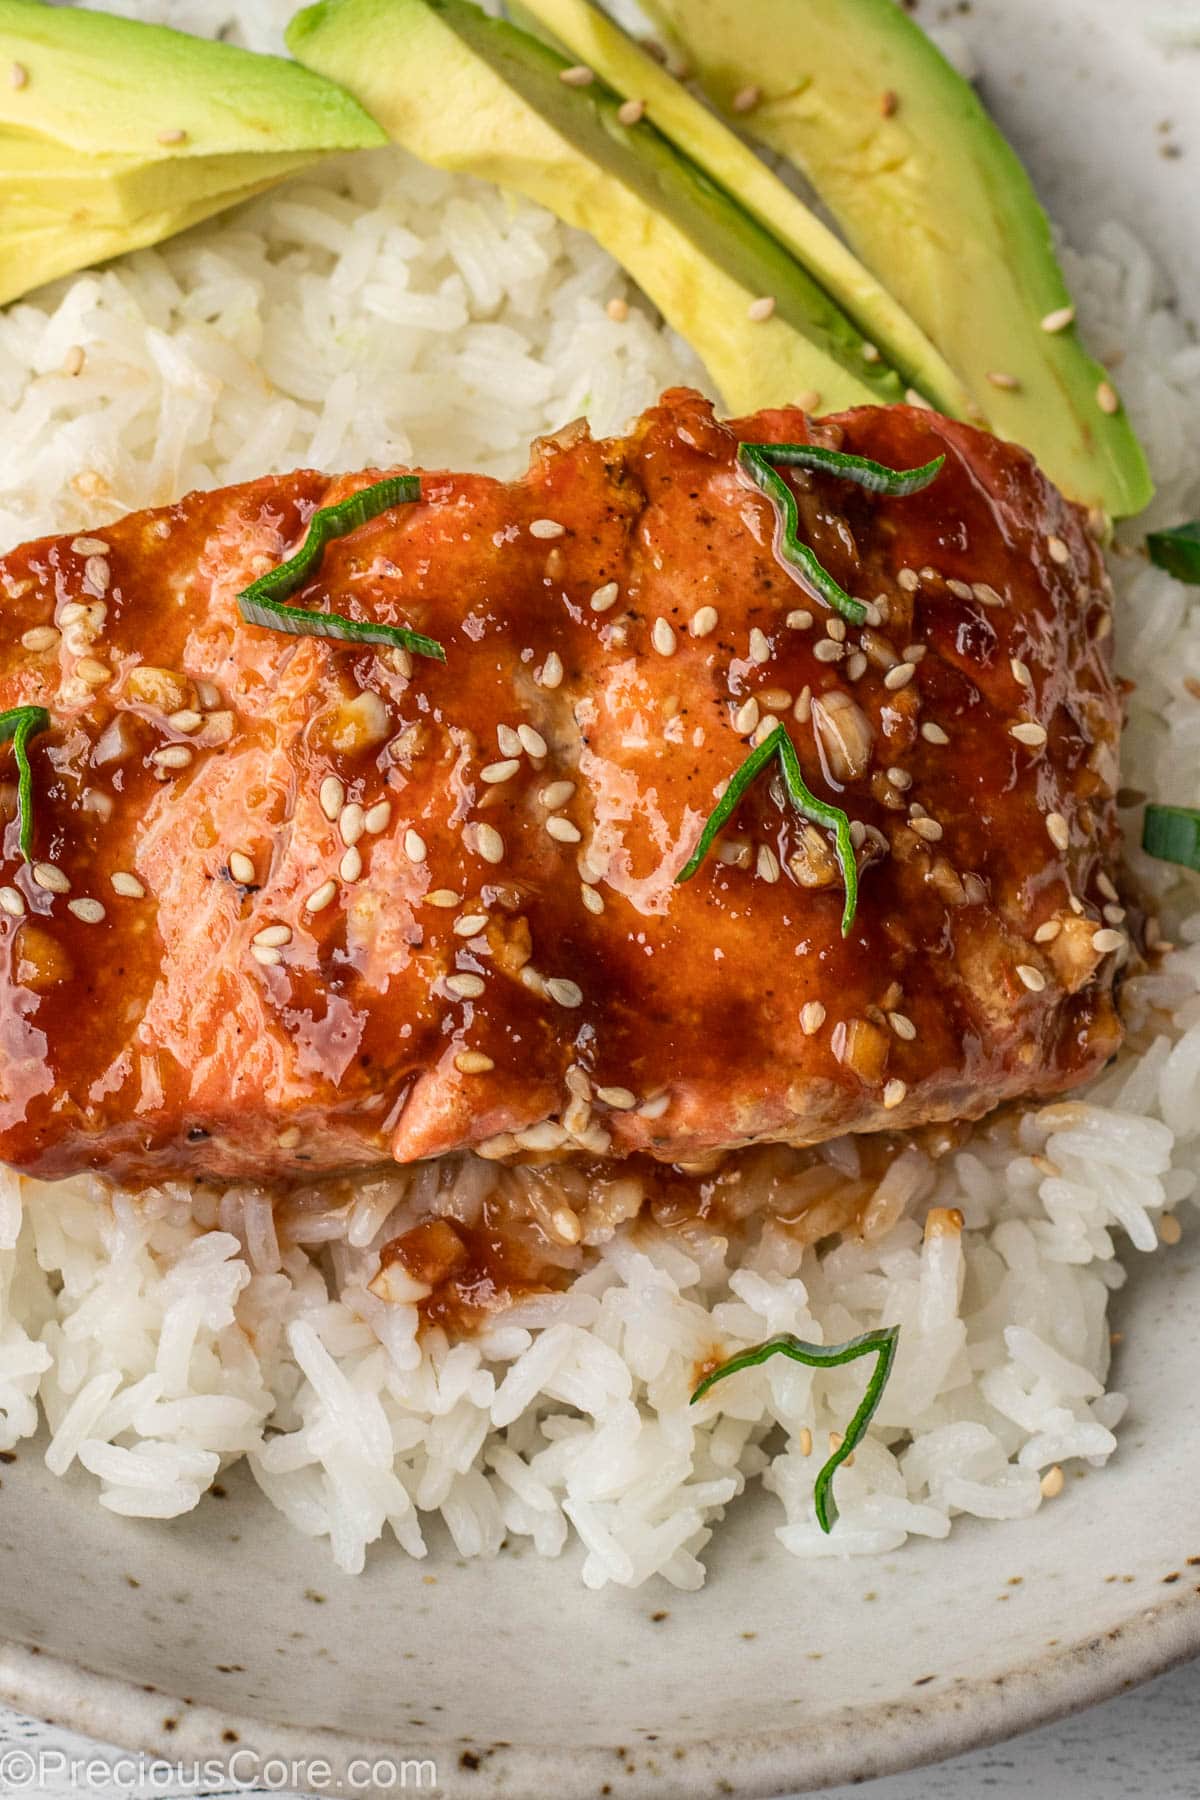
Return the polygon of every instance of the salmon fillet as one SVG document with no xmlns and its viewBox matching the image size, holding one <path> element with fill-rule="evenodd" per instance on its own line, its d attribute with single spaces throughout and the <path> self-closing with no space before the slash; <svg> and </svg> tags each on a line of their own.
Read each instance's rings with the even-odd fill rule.
<svg viewBox="0 0 1200 1800">
<path fill-rule="evenodd" d="M 424 474 L 421 495 L 334 540 L 292 604 L 415 628 L 443 642 L 445 664 L 385 648 L 282 634 L 242 622 L 235 596 L 300 546 L 310 517 L 381 474 L 274 476 L 119 520 L 87 538 L 43 538 L 4 557 L 0 705 L 42 704 L 52 725 L 30 745 L 35 797 L 33 862 L 21 861 L 9 748 L 0 915 L 0 1159 L 44 1178 L 95 1168 L 127 1180 L 164 1175 L 285 1178 L 477 1147 L 491 1157 L 644 1155 L 683 1164 L 730 1147 L 979 1116 L 1014 1096 L 1056 1094 L 1096 1072 L 1120 1041 L 1111 988 L 1125 939 L 1113 926 L 1119 704 L 1110 670 L 1110 590 L 1089 525 L 1018 448 L 924 410 L 865 408 L 817 422 L 790 408 L 722 424 L 698 394 L 676 390 L 614 440 L 594 441 L 581 426 L 535 445 L 528 474 L 510 485 L 476 475 Z M 827 474 L 789 473 L 804 539 L 876 622 L 848 629 L 775 556 L 773 508 L 737 465 L 739 440 L 815 442 L 905 468 L 945 455 L 939 478 L 911 498 L 881 498 Z M 852 929 L 841 935 L 844 887 L 827 830 L 796 815 L 768 773 L 755 782 L 697 874 L 676 884 L 724 785 L 773 719 L 786 723 L 810 789 L 854 821 L 861 889 Z"/>
</svg>

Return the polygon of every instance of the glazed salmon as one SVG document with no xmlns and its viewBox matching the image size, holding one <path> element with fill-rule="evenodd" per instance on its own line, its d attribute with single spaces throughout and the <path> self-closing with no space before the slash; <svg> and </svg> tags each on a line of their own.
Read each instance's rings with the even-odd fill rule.
<svg viewBox="0 0 1200 1800">
<path fill-rule="evenodd" d="M 289 635 L 243 622 L 237 594 L 299 548 L 311 515 L 379 477 L 300 472 L 188 498 L 75 538 L 43 538 L 4 557 L 0 706 L 44 705 L 52 722 L 29 748 L 35 794 L 32 861 L 21 859 L 10 748 L 0 891 L 0 1158 L 27 1172 L 282 1178 L 479 1147 L 491 1157 L 645 1155 L 684 1164 L 729 1147 L 980 1116 L 1008 1098 L 1060 1092 L 1095 1072 L 1120 1041 L 1112 978 L 1127 950 L 1113 886 L 1119 704 L 1111 673 L 1109 589 L 1095 536 L 1020 449 L 921 409 L 863 409 L 817 422 L 787 408 L 724 424 L 698 394 L 670 391 L 619 440 L 594 441 L 581 426 L 535 445 L 528 474 L 509 485 L 476 475 L 423 474 L 420 502 L 394 506 L 333 541 L 291 604 L 419 629 L 444 645 L 445 663 L 384 647 Z M 906 468 L 945 455 L 938 479 L 907 499 L 873 495 L 830 474 L 789 472 L 804 541 L 869 612 L 868 626 L 847 626 L 776 555 L 774 507 L 738 467 L 738 442 L 812 442 Z M 727 781 L 776 721 L 786 725 L 810 790 L 851 820 L 858 866 L 858 909 L 844 937 L 845 880 L 827 827 L 797 815 L 769 770 L 754 782 L 696 874 L 677 882 Z"/>
</svg>

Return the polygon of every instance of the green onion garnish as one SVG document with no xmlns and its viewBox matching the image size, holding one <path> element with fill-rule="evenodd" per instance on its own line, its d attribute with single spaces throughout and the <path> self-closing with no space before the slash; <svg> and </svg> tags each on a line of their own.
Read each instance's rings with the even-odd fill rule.
<svg viewBox="0 0 1200 1800">
<path fill-rule="evenodd" d="M 419 501 L 421 488 L 419 476 L 390 477 L 365 487 L 335 506 L 318 509 L 312 516 L 304 543 L 290 559 L 258 579 L 237 597 L 242 619 L 258 626 L 287 633 L 354 642 L 383 644 L 445 662 L 445 649 L 440 643 L 409 628 L 349 619 L 334 612 L 320 613 L 282 603 L 303 585 L 320 561 L 328 541 L 345 535 L 393 506 Z"/>
<path fill-rule="evenodd" d="M 784 725 L 778 724 L 747 757 L 730 779 L 723 796 L 708 819 L 693 854 L 675 879 L 677 884 L 687 881 L 697 872 L 712 845 L 751 783 L 776 754 L 781 762 L 786 790 L 796 810 L 805 818 L 830 828 L 835 832 L 837 858 L 845 886 L 845 902 L 841 924 L 842 936 L 849 934 L 857 908 L 857 868 L 847 813 L 813 795 L 804 781 L 797 753 Z"/>
<path fill-rule="evenodd" d="M 813 1368 L 828 1368 L 842 1365 L 872 1353 L 879 1357 L 863 1398 L 846 1431 L 842 1442 L 821 1468 L 814 1486 L 814 1502 L 817 1519 L 822 1531 L 829 1534 L 839 1514 L 832 1491 L 833 1475 L 860 1443 L 879 1404 L 894 1364 L 900 1329 L 897 1325 L 872 1331 L 838 1345 L 828 1346 L 806 1342 L 791 1334 L 782 1334 L 735 1356 L 705 1377 L 691 1395 L 691 1405 L 700 1400 L 716 1383 L 741 1370 L 764 1363 L 776 1353 Z"/>
<path fill-rule="evenodd" d="M 1142 845 L 1147 853 L 1159 859 L 1177 864 L 1195 872 L 1200 872 L 1200 811 L 1188 807 L 1151 804 L 1145 810 Z"/>
<path fill-rule="evenodd" d="M 804 585 L 851 623 L 862 626 L 869 616 L 863 603 L 851 597 L 822 565 L 813 550 L 799 539 L 799 516 L 795 496 L 789 484 L 776 472 L 779 466 L 792 466 L 834 474 L 871 492 L 890 497 L 907 497 L 932 483 L 944 464 L 944 455 L 918 468 L 900 471 L 864 458 L 809 445 L 740 443 L 737 451 L 740 466 L 774 505 L 776 516 L 775 553 L 780 560 L 797 571 Z"/>
<path fill-rule="evenodd" d="M 1200 586 L 1200 521 L 1190 521 L 1179 526 L 1148 534 L 1146 542 L 1151 562 L 1184 583 Z"/>
<path fill-rule="evenodd" d="M 48 729 L 50 725 L 50 714 L 43 708 L 34 704 L 11 709 L 0 713 L 0 745 L 11 740 L 18 769 L 18 810 L 20 850 L 23 860 L 28 863 L 31 858 L 33 831 L 33 793 L 32 772 L 26 748 L 31 737 Z"/>
</svg>

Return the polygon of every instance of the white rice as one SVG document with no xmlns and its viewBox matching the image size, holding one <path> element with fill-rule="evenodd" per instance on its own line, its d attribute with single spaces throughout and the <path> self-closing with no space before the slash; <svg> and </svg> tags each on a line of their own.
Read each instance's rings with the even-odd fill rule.
<svg viewBox="0 0 1200 1800">
<path fill-rule="evenodd" d="M 798 1556 L 881 1553 L 915 1534 L 944 1538 L 958 1514 L 1008 1520 L 1037 1510 L 1047 1470 L 1110 1456 L 1125 1402 L 1108 1390 L 1108 1296 L 1124 1279 L 1118 1251 L 1154 1249 L 1160 1219 L 1194 1197 L 1200 1153 L 1200 918 L 1168 868 L 1134 858 L 1182 947 L 1126 990 L 1131 1046 L 1086 1096 L 992 1125 L 938 1163 L 912 1148 L 875 1194 L 868 1236 L 806 1252 L 768 1225 L 732 1266 L 720 1238 L 618 1226 L 569 1293 L 527 1302 L 474 1341 L 455 1344 L 365 1291 L 393 1202 L 367 1190 L 349 1215 L 308 1219 L 304 1244 L 279 1238 L 262 1194 L 233 1190 L 199 1223 L 184 1189 L 110 1195 L 88 1176 L 56 1185 L 0 1176 L 0 1449 L 48 1428 L 47 1465 L 58 1475 L 82 1468 L 109 1510 L 151 1518 L 187 1513 L 228 1463 L 245 1456 L 266 1498 L 352 1572 L 381 1537 L 424 1557 L 428 1522 L 440 1515 L 460 1555 L 491 1555 L 516 1538 L 551 1556 L 580 1539 L 585 1583 L 700 1585 L 703 1545 L 750 1480 L 778 1497 L 780 1543 Z M 598 430 L 615 428 L 671 381 L 702 379 L 691 354 L 639 306 L 619 325 L 603 309 L 625 284 L 605 254 L 537 209 L 383 151 L 326 166 L 213 226 L 50 289 L 0 316 L 0 542 L 85 527 L 187 490 L 308 462 L 336 468 L 399 461 L 517 470 L 529 438 L 586 411 Z M 1155 518 L 1177 519 L 1200 501 L 1200 361 L 1141 246 L 1113 226 L 1068 268 L 1089 336 L 1103 354 L 1121 353 L 1120 381 L 1161 480 Z M 1197 800 L 1200 706 L 1183 683 L 1200 675 L 1197 596 L 1136 559 L 1117 558 L 1122 669 L 1137 681 L 1123 757 L 1126 784 L 1179 801 Z M 827 1538 L 812 1515 L 812 1480 L 862 1392 L 863 1364 L 819 1375 L 781 1359 L 722 1384 L 701 1407 L 687 1406 L 697 1361 L 785 1330 L 828 1343 L 899 1321 L 900 1355 L 871 1434 L 837 1478 L 841 1523 Z M 235 8 L 171 0 L 173 21 L 213 30 Z M 960 1208 L 964 1231 L 924 1231 L 932 1208 Z M 845 1139 L 826 1154 L 845 1176 L 858 1172 L 859 1146 Z M 437 1203 L 470 1206 L 470 1163 L 457 1193 Z M 62 372 L 73 345 L 87 353 L 80 375 Z M 250 13 L 267 40 L 272 6 Z"/>
</svg>

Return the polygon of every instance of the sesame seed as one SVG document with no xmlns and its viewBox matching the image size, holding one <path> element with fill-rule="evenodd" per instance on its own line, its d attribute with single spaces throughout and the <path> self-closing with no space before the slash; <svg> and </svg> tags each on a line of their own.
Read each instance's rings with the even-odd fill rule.
<svg viewBox="0 0 1200 1800">
<path fill-rule="evenodd" d="M 309 895 L 305 902 L 306 910 L 314 913 L 324 909 L 334 898 L 337 892 L 337 882 L 331 878 L 326 881 Z"/>
<path fill-rule="evenodd" d="M 545 990 L 556 1003 L 565 1008 L 575 1008 L 581 1005 L 583 997 L 582 991 L 576 983 L 566 978 L 554 977 L 546 981 Z"/>
<path fill-rule="evenodd" d="M 811 611 L 803 609 L 796 609 L 789 612 L 786 616 L 785 623 L 789 629 L 798 630 L 805 630 L 811 628 L 814 622 L 814 617 Z"/>
<path fill-rule="evenodd" d="M 897 584 L 904 592 L 913 593 L 917 590 L 920 584 L 920 579 L 915 570 L 905 566 L 897 574 Z"/>
<path fill-rule="evenodd" d="M 26 903 L 20 891 L 11 885 L 0 886 L 0 910 L 13 917 L 22 917 L 26 911 Z"/>
<path fill-rule="evenodd" d="M 427 854 L 426 842 L 419 832 L 410 827 L 405 832 L 403 842 L 405 854 L 411 863 L 419 864 L 425 861 Z"/>
<path fill-rule="evenodd" d="M 322 812 L 332 822 L 338 819 L 345 801 L 345 790 L 342 782 L 336 775 L 329 775 L 322 781 L 319 791 L 319 801 Z"/>
<path fill-rule="evenodd" d="M 1046 822 L 1047 833 L 1055 847 L 1061 851 L 1066 851 L 1070 843 L 1070 829 L 1066 818 L 1060 812 L 1053 812 L 1047 815 Z"/>
<path fill-rule="evenodd" d="M 168 128 L 160 131 L 156 134 L 158 143 L 165 146 L 179 145 L 187 141 L 188 134 L 183 128 Z"/>
<path fill-rule="evenodd" d="M 793 715 L 800 724 L 807 724 L 811 718 L 812 702 L 811 687 L 806 683 L 794 702 Z"/>
<path fill-rule="evenodd" d="M 718 623 L 718 614 L 716 608 L 710 605 L 705 605 L 698 609 L 691 620 L 689 628 L 692 636 L 696 638 L 702 638 L 710 634 L 716 627 Z"/>
<path fill-rule="evenodd" d="M 499 724 L 497 728 L 497 739 L 498 745 L 504 757 L 519 757 L 522 751 L 521 741 L 515 729 L 506 724 Z"/>
<path fill-rule="evenodd" d="M 644 116 L 646 109 L 646 101 L 639 98 L 629 98 L 618 108 L 617 117 L 620 123 L 625 126 L 633 126 L 640 122 Z"/>
<path fill-rule="evenodd" d="M 731 110 L 736 114 L 746 114 L 758 107 L 762 99 L 762 88 L 756 84 L 748 84 L 735 93 L 731 102 Z"/>
<path fill-rule="evenodd" d="M 575 792 L 575 782 L 563 779 L 549 784 L 541 790 L 538 796 L 540 803 L 552 811 L 557 811 L 567 804 Z"/>
<path fill-rule="evenodd" d="M 167 722 L 173 729 L 189 734 L 200 729 L 204 722 L 204 718 L 202 714 L 194 709 L 185 708 L 169 715 Z"/>
<path fill-rule="evenodd" d="M 503 860 L 505 853 L 504 841 L 499 831 L 488 823 L 481 823 L 476 826 L 474 835 L 476 851 L 484 860 L 493 865 L 498 864 Z"/>
<path fill-rule="evenodd" d="M 820 1030 L 826 1019 L 826 1007 L 819 1001 L 813 1001 L 805 1004 L 801 1009 L 799 1017 L 802 1031 L 805 1036 L 813 1036 Z"/>
<path fill-rule="evenodd" d="M 251 857 L 242 850 L 235 850 L 230 853 L 228 860 L 229 871 L 234 880 L 241 885 L 249 885 L 255 882 L 255 868 Z"/>
<path fill-rule="evenodd" d="M 95 593 L 102 594 L 107 592 L 110 582 L 110 566 L 105 556 L 95 554 L 86 559 L 84 573 L 85 582 Z"/>
<path fill-rule="evenodd" d="M 429 892 L 425 897 L 428 904 L 443 909 L 452 909 L 460 904 L 462 896 L 453 890 L 442 888 Z"/>
<path fill-rule="evenodd" d="M 1120 400 L 1116 391 L 1110 382 L 1103 380 L 1098 386 L 1096 392 L 1096 400 L 1101 411 L 1108 415 L 1115 415 L 1120 408 Z"/>
<path fill-rule="evenodd" d="M 623 296 L 614 296 L 607 301 L 605 308 L 606 314 L 613 322 L 624 323 L 629 317 L 630 309 L 628 301 Z"/>
<path fill-rule="evenodd" d="M 639 1116 L 648 1119 L 655 1120 L 663 1116 L 670 1107 L 670 1094 L 664 1092 L 653 1097 L 642 1104 L 638 1110 Z"/>
<path fill-rule="evenodd" d="M 1025 721 L 1010 727 L 1010 734 L 1014 739 L 1024 745 L 1034 748 L 1042 747 L 1046 744 L 1048 734 L 1042 725 L 1034 721 Z"/>
<path fill-rule="evenodd" d="M 1061 1466 L 1054 1465 L 1041 1477 L 1040 1490 L 1043 1496 L 1048 1499 L 1057 1497 L 1063 1490 L 1065 1479 Z"/>
<path fill-rule="evenodd" d="M 830 638 L 824 638 L 813 647 L 813 655 L 819 662 L 828 664 L 842 661 L 845 655 L 845 650 L 842 644 Z"/>
<path fill-rule="evenodd" d="M 770 318 L 776 309 L 776 301 L 774 296 L 764 295 L 754 299 L 747 308 L 747 317 L 753 322 L 764 322 Z"/>
<path fill-rule="evenodd" d="M 974 597 L 971 584 L 952 578 L 947 578 L 946 583 L 947 590 L 955 597 L 966 602 Z"/>
<path fill-rule="evenodd" d="M 89 687 L 97 687 L 111 680 L 111 669 L 93 657 L 84 657 L 75 664 L 74 674 Z M 185 761 L 191 761 L 191 752 L 187 751 Z M 181 766 L 178 764 L 169 764 L 165 766 Z"/>
<path fill-rule="evenodd" d="M 904 647 L 901 660 L 913 662 L 918 665 L 924 660 L 927 653 L 927 646 L 917 643 L 913 643 Z"/>
<path fill-rule="evenodd" d="M 1096 885 L 1100 892 L 1106 899 L 1114 901 L 1119 900 L 1119 893 L 1111 879 L 1106 872 L 1102 871 L 1096 876 Z"/>
<path fill-rule="evenodd" d="M 300 1144 L 302 1135 L 298 1126 L 292 1126 L 284 1129 L 278 1133 L 276 1140 L 277 1147 L 284 1150 L 294 1149 Z"/>
<path fill-rule="evenodd" d="M 9 86 L 15 90 L 22 90 L 28 85 L 29 77 L 27 68 L 21 63 L 15 61 L 10 64 L 9 73 Z"/>
<path fill-rule="evenodd" d="M 559 654 L 555 651 L 551 651 L 545 660 L 540 677 L 540 685 L 552 689 L 559 687 L 563 677 L 563 666 Z"/>
<path fill-rule="evenodd" d="M 592 887 L 581 883 L 581 896 L 584 908 L 595 915 L 603 913 L 605 909 L 605 903 L 601 895 Z"/>
<path fill-rule="evenodd" d="M 751 740 L 755 746 L 764 741 L 776 728 L 780 722 L 776 716 L 770 713 L 764 713 L 760 719 Z"/>
<path fill-rule="evenodd" d="M 581 841 L 581 834 L 579 830 L 570 820 L 556 813 L 547 819 L 545 827 L 548 834 L 557 841 L 565 843 L 575 843 Z"/>
<path fill-rule="evenodd" d="M 761 665 L 769 661 L 771 656 L 771 646 L 764 632 L 759 627 L 753 627 L 749 636 L 749 652 L 752 660 Z"/>
<path fill-rule="evenodd" d="M 51 895 L 67 895 L 70 891 L 70 877 L 65 876 L 56 862 L 35 862 L 31 873 L 39 887 L 45 887 L 45 891 Z"/>
<path fill-rule="evenodd" d="M 1125 935 L 1120 931 L 1108 928 L 1103 928 L 1093 933 L 1092 940 L 1092 946 L 1099 953 L 1103 955 L 1118 952 L 1124 949 L 1126 944 Z"/>
<path fill-rule="evenodd" d="M 252 941 L 256 944 L 272 947 L 278 947 L 291 943 L 293 933 L 290 927 L 285 924 L 276 924 L 262 929 L 255 934 Z"/>
<path fill-rule="evenodd" d="M 845 621 L 836 616 L 831 616 L 826 619 L 825 628 L 826 635 L 835 642 L 844 643 L 847 635 L 847 629 Z"/>
<path fill-rule="evenodd" d="M 362 856 L 357 846 L 350 846 L 345 851 L 339 864 L 339 875 L 344 882 L 351 883 L 357 881 L 362 872 L 363 865 Z"/>
<path fill-rule="evenodd" d="M 989 383 L 998 389 L 1009 391 L 1016 391 L 1020 385 L 1016 377 L 1004 371 L 989 371 L 986 376 Z"/>
<path fill-rule="evenodd" d="M 117 871 L 112 873 L 110 878 L 112 887 L 116 893 L 124 897 L 139 899 L 146 898 L 146 889 L 142 882 L 132 873 L 124 871 Z"/>
<path fill-rule="evenodd" d="M 1073 304 L 1067 304 L 1044 315 L 1040 322 L 1042 331 L 1052 334 L 1060 332 L 1066 329 L 1074 322 L 1076 315 L 1076 310 Z"/>
<path fill-rule="evenodd" d="M 1054 941 L 1061 934 L 1062 926 L 1059 920 L 1053 919 L 1046 921 L 1035 930 L 1032 937 L 1035 943 L 1042 944 Z"/>
<path fill-rule="evenodd" d="M 1012 675 L 1019 685 L 1028 690 L 1033 688 L 1033 678 L 1028 666 L 1024 661 L 1014 656 L 1010 661 Z"/>
<path fill-rule="evenodd" d="M 884 677 L 884 687 L 893 692 L 901 690 L 911 682 L 916 672 L 915 664 L 909 660 L 898 664 L 889 670 Z"/>
<path fill-rule="evenodd" d="M 59 641 L 61 635 L 57 628 L 51 625 L 41 625 L 28 630 L 21 636 L 21 645 L 32 652 L 40 652 L 54 647 Z"/>
<path fill-rule="evenodd" d="M 917 1030 L 912 1020 L 905 1015 L 897 1011 L 891 1011 L 887 1015 L 889 1023 L 894 1033 L 904 1041 L 913 1041 L 917 1035 Z"/>
<path fill-rule="evenodd" d="M 518 772 L 521 763 L 515 758 L 511 758 L 486 765 L 480 772 L 481 780 L 486 783 L 493 784 L 499 784 L 507 781 Z"/>
<path fill-rule="evenodd" d="M 1020 980 L 1029 991 L 1037 993 L 1044 991 L 1046 985 L 1046 977 L 1037 967 L 1027 964 L 1021 964 L 1016 967 L 1016 972 Z"/>
<path fill-rule="evenodd" d="M 886 777 L 890 785 L 902 792 L 911 788 L 913 780 L 911 773 L 897 766 L 891 766 L 886 771 Z"/>
<path fill-rule="evenodd" d="M 749 696 L 735 712 L 733 720 L 734 729 L 740 735 L 748 735 L 753 732 L 758 724 L 760 716 L 759 701 L 753 696 Z"/>
<path fill-rule="evenodd" d="M 109 545 L 105 540 L 92 536 L 78 536 L 72 540 L 71 548 L 74 553 L 84 557 L 95 555 L 106 555 L 109 550 Z"/>
<path fill-rule="evenodd" d="M 883 1104 L 885 1109 L 892 1110 L 901 1105 L 907 1095 L 907 1084 L 899 1078 L 895 1078 L 888 1081 L 883 1091 Z"/>
<path fill-rule="evenodd" d="M 548 746 L 542 734 L 527 723 L 520 723 L 517 728 L 518 737 L 525 751 L 534 759 L 544 759 L 548 754 Z"/>
<path fill-rule="evenodd" d="M 457 973 L 446 978 L 445 986 L 456 996 L 467 999 L 477 999 L 485 993 L 485 982 L 481 977 L 468 973 Z"/>
<path fill-rule="evenodd" d="M 363 834 L 365 827 L 365 812 L 360 803 L 352 802 L 343 807 L 338 822 L 339 830 L 344 844 L 348 846 L 356 844 Z"/>
<path fill-rule="evenodd" d="M 453 929 L 455 934 L 464 937 L 471 937 L 485 929 L 489 921 L 489 914 L 476 912 L 462 915 L 454 922 Z"/>
<path fill-rule="evenodd" d="M 675 631 L 665 619 L 657 618 L 654 623 L 651 635 L 653 646 L 662 656 L 669 656 L 675 651 L 677 641 Z"/>
<path fill-rule="evenodd" d="M 1160 1217 L 1158 1224 L 1158 1234 L 1161 1242 L 1169 1246 L 1179 1243 L 1183 1235 L 1181 1223 L 1173 1214 L 1163 1213 Z"/>
<path fill-rule="evenodd" d="M 845 672 L 847 679 L 853 682 L 859 680 L 866 671 L 868 664 L 867 656 L 859 649 L 853 652 L 847 659 Z"/>
<path fill-rule="evenodd" d="M 565 527 L 559 522 L 546 518 L 539 518 L 532 521 L 529 526 L 529 534 L 537 539 L 550 540 L 559 538 L 565 534 Z"/>
<path fill-rule="evenodd" d="M 261 965 L 269 967 L 281 964 L 283 959 L 280 950 L 275 947 L 251 944 L 251 956 Z"/>
<path fill-rule="evenodd" d="M 604 1104 L 618 1110 L 631 1110 L 637 1105 L 637 1097 L 630 1089 L 620 1086 L 606 1086 L 596 1088 L 596 1096 Z"/>
<path fill-rule="evenodd" d="M 1110 924 L 1119 926 L 1126 918 L 1126 909 L 1122 906 L 1114 904 L 1107 904 L 1103 909 L 1103 918 Z"/>
<path fill-rule="evenodd" d="M 935 722 L 927 721 L 921 725 L 921 736 L 928 743 L 939 746 L 946 746 L 950 740 L 948 735 L 941 726 Z"/>
<path fill-rule="evenodd" d="M 595 589 L 590 598 L 590 608 L 598 614 L 611 608 L 618 598 L 620 593 L 619 584 L 615 581 L 610 581 Z"/>
<path fill-rule="evenodd" d="M 778 882 L 780 875 L 780 864 L 773 851 L 766 845 L 760 845 L 757 853 L 756 864 L 756 871 L 760 879 L 772 885 Z"/>
<path fill-rule="evenodd" d="M 913 817 L 909 822 L 912 830 L 921 838 L 930 842 L 937 842 L 944 836 L 943 827 L 936 820 L 926 817 Z"/>
<path fill-rule="evenodd" d="M 1055 534 L 1047 538 L 1047 548 L 1052 561 L 1061 566 L 1066 565 L 1070 560 L 1070 551 L 1064 540 Z"/>
<path fill-rule="evenodd" d="M 391 810 L 390 803 L 386 800 L 381 800 L 368 809 L 364 816 L 364 827 L 368 834 L 377 835 L 386 829 L 390 819 Z"/>
<path fill-rule="evenodd" d="M 456 1055 L 454 1061 L 456 1069 L 463 1074 L 480 1074 L 490 1072 L 495 1066 L 493 1059 L 485 1053 L 477 1050 L 463 1050 Z"/>
<path fill-rule="evenodd" d="M 580 63 L 559 71 L 559 80 L 566 85 L 576 87 L 584 87 L 590 85 L 595 79 L 593 69 Z"/>
</svg>

